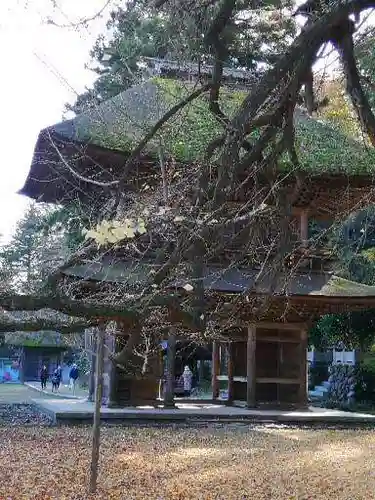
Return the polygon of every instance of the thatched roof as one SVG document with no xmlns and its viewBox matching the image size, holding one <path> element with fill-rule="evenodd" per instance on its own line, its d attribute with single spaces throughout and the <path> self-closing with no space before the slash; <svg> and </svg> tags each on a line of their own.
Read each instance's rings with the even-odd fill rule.
<svg viewBox="0 0 375 500">
<path fill-rule="evenodd" d="M 72 168 L 80 175 L 104 182 L 112 181 L 118 178 L 129 153 L 134 147 L 165 113 L 191 91 L 189 85 L 169 79 L 154 78 L 130 88 L 93 109 L 74 118 L 57 124 L 40 132 L 29 174 L 21 193 L 44 201 L 57 202 L 95 189 L 93 185 L 86 183 L 72 173 Z M 365 148 L 363 144 L 347 137 L 326 124 L 312 119 L 299 110 L 295 116 L 297 135 L 298 152 L 302 169 L 314 174 L 336 173 L 345 174 L 373 174 L 375 152 Z M 201 157 L 210 141 L 222 132 L 221 127 L 208 109 L 207 96 L 203 95 L 173 117 L 148 144 L 143 152 L 145 162 L 151 165 L 155 162 L 158 146 L 162 137 L 164 152 L 180 161 L 189 163 Z M 245 96 L 243 91 L 223 89 L 221 93 L 222 107 L 228 115 L 233 115 Z M 287 169 L 291 166 L 285 160 L 281 168 Z M 103 192 L 103 188 L 96 189 Z"/>
<path fill-rule="evenodd" d="M 66 348 L 68 344 L 65 339 L 64 335 L 69 330 L 69 326 L 74 324 L 76 319 L 54 310 L 46 309 L 41 309 L 34 311 L 2 311 L 0 315 L 0 331 L 4 334 L 6 343 L 10 345 L 37 347 L 53 347 Z M 77 332 L 83 334 L 83 327 Z M 72 325 L 72 332 L 76 332 L 74 331 Z"/>
</svg>

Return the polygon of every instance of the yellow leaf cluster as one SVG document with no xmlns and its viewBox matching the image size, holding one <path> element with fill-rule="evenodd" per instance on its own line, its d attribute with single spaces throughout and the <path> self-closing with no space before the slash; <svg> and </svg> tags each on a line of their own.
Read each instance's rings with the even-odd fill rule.
<svg viewBox="0 0 375 500">
<path fill-rule="evenodd" d="M 126 239 L 132 239 L 137 235 L 141 235 L 147 232 L 144 219 L 139 218 L 137 219 L 125 219 L 122 221 L 115 220 L 111 221 L 104 220 L 97 224 L 96 229 L 84 229 L 83 234 L 84 232 L 85 239 L 92 239 L 100 246 L 105 246 L 111 244 L 115 244 Z"/>
</svg>

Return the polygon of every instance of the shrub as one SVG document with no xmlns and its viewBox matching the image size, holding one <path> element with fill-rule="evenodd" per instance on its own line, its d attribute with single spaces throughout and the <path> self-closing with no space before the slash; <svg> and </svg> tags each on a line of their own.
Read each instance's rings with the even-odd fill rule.
<svg viewBox="0 0 375 500">
<path fill-rule="evenodd" d="M 358 366 L 357 371 L 357 380 L 355 392 L 356 401 L 359 403 L 364 403 L 375 404 L 375 365 L 374 360 L 369 361 L 365 360 Z"/>
</svg>

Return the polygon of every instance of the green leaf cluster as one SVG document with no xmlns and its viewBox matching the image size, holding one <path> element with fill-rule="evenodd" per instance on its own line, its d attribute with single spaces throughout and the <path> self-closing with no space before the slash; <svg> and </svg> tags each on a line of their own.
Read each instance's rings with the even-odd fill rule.
<svg viewBox="0 0 375 500">
<path fill-rule="evenodd" d="M 111 13 L 107 26 L 107 32 L 98 37 L 91 52 L 92 61 L 91 68 L 98 76 L 92 88 L 79 95 L 74 105 L 68 105 L 67 109 L 78 113 L 93 107 L 118 94 L 143 79 L 147 73 L 144 63 L 143 57 L 154 57 L 173 60 L 212 63 L 213 57 L 212 51 L 205 43 L 205 34 L 220 6 L 220 2 L 210 2 L 204 7 L 197 1 L 188 9 L 167 2 L 162 9 L 155 9 L 148 0 L 139 0 L 114 9 Z M 255 72 L 273 62 L 276 56 L 286 50 L 296 30 L 295 22 L 288 12 L 279 8 L 281 3 L 276 0 L 263 1 L 262 9 L 248 10 L 248 2 L 237 2 L 233 16 L 223 34 L 228 47 L 228 55 L 224 62 L 227 67 L 244 68 Z M 293 0 L 285 0 L 283 4 L 284 9 L 293 9 Z"/>
</svg>

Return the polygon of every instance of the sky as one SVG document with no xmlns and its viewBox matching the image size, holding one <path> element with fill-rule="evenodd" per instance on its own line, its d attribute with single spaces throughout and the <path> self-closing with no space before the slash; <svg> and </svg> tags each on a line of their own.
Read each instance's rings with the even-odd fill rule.
<svg viewBox="0 0 375 500">
<path fill-rule="evenodd" d="M 59 24 L 79 21 L 85 16 L 89 17 L 100 11 L 106 3 L 105 0 L 28 0 L 0 0 L 0 56 L 2 71 L 0 86 L 2 118 L 0 122 L 1 164 L 2 174 L 0 184 L 0 233 L 3 237 L 3 241 L 8 239 L 28 203 L 27 199 L 16 194 L 25 181 L 31 161 L 34 145 L 40 130 L 45 127 L 61 120 L 65 102 L 74 102 L 74 96 L 92 83 L 95 74 L 85 69 L 85 63 L 89 62 L 89 52 L 96 38 L 105 28 L 105 17 L 99 18 L 89 23 L 88 28 L 71 29 L 52 26 L 46 22 L 49 17 Z M 57 2 L 60 8 L 53 9 Z M 56 73 L 62 76 L 57 78 Z"/>
</svg>

